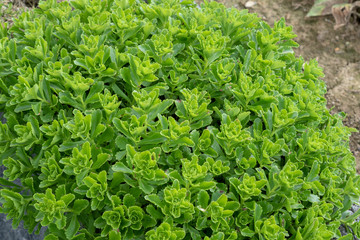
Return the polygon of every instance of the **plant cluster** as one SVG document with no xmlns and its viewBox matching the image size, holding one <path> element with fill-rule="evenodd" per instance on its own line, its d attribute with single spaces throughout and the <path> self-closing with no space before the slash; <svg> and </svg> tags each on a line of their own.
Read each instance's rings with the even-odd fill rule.
<svg viewBox="0 0 360 240">
<path fill-rule="evenodd" d="M 277 240 L 288 239 L 299 240 L 340 238 L 339 226 L 344 223 L 355 235 L 360 236 L 360 225 L 353 222 L 360 212 L 350 216 L 348 210 L 360 197 L 360 177 L 356 175 L 354 159 L 348 145 L 351 130 L 342 125 L 342 115 L 331 115 L 326 107 L 324 82 L 320 79 L 322 71 L 314 60 L 307 62 L 294 56 L 293 47 L 297 47 L 291 27 L 286 26 L 283 19 L 271 26 L 245 10 L 227 9 L 217 2 L 206 2 L 199 8 L 190 0 L 152 0 L 149 4 L 135 0 L 76 0 L 58 3 L 54 0 L 39 2 L 39 9 L 23 13 L 9 29 L 2 23 L 0 30 L 0 111 L 5 112 L 6 123 L 0 124 L 0 158 L 5 170 L 0 181 L 1 212 L 6 214 L 16 228 L 22 220 L 29 232 L 39 232 L 41 227 L 47 227 L 46 240 L 109 240 L 132 239 L 163 240 L 229 240 L 242 239 Z M 351 234 L 340 239 L 352 239 Z"/>
</svg>

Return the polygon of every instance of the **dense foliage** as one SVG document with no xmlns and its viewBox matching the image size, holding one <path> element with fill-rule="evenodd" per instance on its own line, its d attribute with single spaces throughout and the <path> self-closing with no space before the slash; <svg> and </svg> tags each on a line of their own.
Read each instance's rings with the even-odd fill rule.
<svg viewBox="0 0 360 240">
<path fill-rule="evenodd" d="M 348 140 L 351 130 L 342 125 L 342 115 L 332 116 L 326 106 L 324 81 L 318 79 L 323 74 L 315 61 L 306 62 L 294 56 L 292 48 L 297 46 L 292 29 L 281 20 L 271 27 L 253 14 L 225 7 L 215 2 L 205 2 L 199 9 L 192 1 L 154 0 L 149 4 L 133 0 L 77 0 L 59 3 L 50 0 L 41 2 L 38 9 L 21 15 L 10 29 L 2 23 L 0 33 L 0 111 L 5 112 L 5 123 L 0 125 L 0 158 L 6 170 L 0 181 L 1 211 L 11 218 L 16 229 L 22 219 L 27 230 L 38 232 L 42 226 L 48 228 L 46 240 L 67 239 L 103 239 L 194 240 L 277 239 L 330 239 L 340 237 L 339 226 L 343 223 L 359 236 L 360 226 L 353 221 L 360 213 L 349 216 L 349 209 L 359 198 L 359 178 L 356 174 L 354 159 L 348 147 Z M 341 239 L 352 239 L 350 235 Z"/>
</svg>

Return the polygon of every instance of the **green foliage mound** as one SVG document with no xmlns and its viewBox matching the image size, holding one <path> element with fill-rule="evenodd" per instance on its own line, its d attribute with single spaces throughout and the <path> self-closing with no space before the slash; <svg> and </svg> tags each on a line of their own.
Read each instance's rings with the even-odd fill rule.
<svg viewBox="0 0 360 240">
<path fill-rule="evenodd" d="M 59 3 L 51 0 L 41 2 L 38 9 L 22 14 L 9 30 L 3 23 L 0 30 L 0 109 L 7 121 L 0 125 L 0 159 L 5 167 L 4 178 L 0 179 L 1 212 L 7 214 L 16 229 L 22 219 L 26 228 L 31 232 L 48 227 L 46 240 L 66 239 L 103 240 L 137 239 L 160 240 L 228 240 L 243 239 L 276 240 L 288 239 L 321 240 L 341 237 L 338 228 L 343 223 L 359 236 L 360 226 L 353 221 L 360 213 L 349 216 L 349 209 L 359 198 L 359 178 L 356 174 L 354 159 L 349 149 L 348 140 L 351 130 L 342 125 L 342 115 L 332 116 L 326 106 L 324 81 L 318 79 L 323 74 L 315 61 L 306 62 L 294 56 L 292 48 L 297 46 L 292 29 L 281 20 L 271 27 L 253 14 L 225 7 L 215 2 L 206 2 L 199 8 L 189 0 L 155 0 L 148 3 L 132 0 L 77 0 Z M 341 239 L 352 239 L 350 235 Z"/>
</svg>

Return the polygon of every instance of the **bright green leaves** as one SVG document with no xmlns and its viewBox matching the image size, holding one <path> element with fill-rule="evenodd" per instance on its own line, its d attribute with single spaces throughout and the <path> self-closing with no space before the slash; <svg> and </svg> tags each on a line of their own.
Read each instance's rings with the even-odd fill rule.
<svg viewBox="0 0 360 240">
<path fill-rule="evenodd" d="M 202 132 L 201 137 L 199 131 L 196 130 L 191 132 L 190 135 L 192 140 L 195 144 L 195 154 L 199 154 L 201 152 L 213 157 L 216 157 L 218 154 L 214 149 L 212 146 L 214 143 L 214 137 L 207 128 Z"/>
<path fill-rule="evenodd" d="M 131 159 L 133 163 L 133 164 L 140 174 L 142 170 L 150 169 L 156 167 L 157 165 L 157 160 L 159 152 L 159 149 L 154 149 L 154 151 L 153 152 L 147 151 L 139 153 L 135 153 L 134 149 L 130 146 L 128 144 L 128 150 L 127 148 L 128 155 Z M 147 174 L 144 174 L 146 178 L 153 179 L 154 175 L 147 176 Z"/>
<path fill-rule="evenodd" d="M 117 73 L 116 72 L 114 64 L 108 63 L 106 62 L 111 62 L 111 52 L 110 48 L 105 48 L 96 52 L 95 56 L 93 57 L 87 55 L 82 58 L 78 58 L 73 62 L 78 66 L 79 66 L 84 69 L 90 74 L 94 76 L 108 77 L 113 76 Z"/>
<path fill-rule="evenodd" d="M 90 137 L 96 138 L 94 137 L 96 137 L 105 130 L 105 126 L 102 124 L 96 124 L 100 122 L 101 122 L 101 112 L 97 111 L 95 111 L 91 114 L 87 115 L 84 116 L 79 110 L 74 110 L 74 119 L 65 124 L 64 123 L 64 127 L 72 133 L 71 138 L 75 139 L 80 138 L 84 140 Z"/>
<path fill-rule="evenodd" d="M 144 58 L 143 60 L 135 56 L 129 55 L 129 61 L 130 65 L 127 69 L 125 67 L 121 69 L 121 74 L 124 80 L 134 88 L 138 88 L 139 87 L 143 84 L 154 82 L 159 78 L 155 76 L 155 72 L 162 66 L 160 64 L 156 63 L 152 63 L 149 58 L 149 57 Z"/>
<path fill-rule="evenodd" d="M 275 240 L 282 239 L 286 239 L 285 236 L 289 236 L 286 230 L 282 227 L 277 224 L 274 216 L 272 216 L 268 219 L 267 219 L 261 223 L 261 221 L 257 221 L 255 224 L 257 228 L 258 227 L 261 229 L 258 229 L 259 233 L 258 232 L 259 236 L 263 236 L 266 239 L 271 239 Z"/>
<path fill-rule="evenodd" d="M 12 138 L 11 134 L 7 125 L 5 124 L 0 123 L 0 153 L 3 153 L 9 148 L 10 142 Z"/>
<path fill-rule="evenodd" d="M 3 173 L 6 178 L 10 181 L 13 181 L 18 178 L 22 176 L 22 170 L 24 167 L 24 166 L 21 162 L 10 157 L 8 158 L 3 160 L 3 164 L 6 168 Z"/>
<path fill-rule="evenodd" d="M 132 94 L 136 102 L 138 107 L 134 106 L 134 110 L 140 114 L 140 115 L 147 114 L 147 120 L 150 121 L 157 117 L 158 114 L 162 114 L 163 113 L 173 104 L 173 100 L 167 99 L 163 101 L 162 101 L 158 98 L 159 96 L 159 89 L 155 89 L 150 92 L 144 91 L 146 90 L 141 90 L 141 92 L 134 91 Z"/>
<path fill-rule="evenodd" d="M 149 31 L 153 30 L 154 28 L 152 23 L 148 21 L 147 22 L 144 27 L 144 21 L 142 21 L 136 17 L 131 8 L 125 7 L 125 5 L 129 6 L 133 4 L 133 1 L 117 1 L 113 3 L 120 7 L 113 8 L 111 17 L 115 27 L 114 31 L 115 35 L 119 37 L 119 43 L 121 47 L 124 47 L 126 41 L 130 42 L 140 35 L 136 33 L 144 31 L 145 37 L 149 36 Z"/>
<path fill-rule="evenodd" d="M 103 82 L 97 82 L 91 86 L 89 91 L 86 97 L 85 98 L 85 94 L 77 95 L 74 96 L 70 91 L 64 91 L 59 93 L 59 100 L 61 103 L 69 105 L 76 109 L 83 111 L 88 107 L 94 106 L 98 106 L 99 100 L 100 99 L 98 98 L 102 96 L 98 94 L 103 90 L 104 86 Z"/>
<path fill-rule="evenodd" d="M 125 220 L 125 215 L 126 207 L 124 206 L 118 206 L 113 209 L 114 210 L 109 211 L 105 211 L 102 216 L 102 217 L 106 222 L 106 224 L 110 227 L 107 229 L 107 231 L 105 227 L 102 234 L 104 235 L 111 229 L 117 229 L 125 227 L 127 225 L 129 225 L 129 221 L 127 220 Z"/>
<path fill-rule="evenodd" d="M 0 192 L 1 198 L 0 200 L 2 204 L 0 211 L 0 212 L 8 215 L 7 219 L 11 218 L 12 219 L 12 226 L 16 229 L 19 225 L 21 220 L 25 213 L 25 210 L 28 204 L 28 200 L 25 200 L 23 196 L 19 193 L 6 189 L 2 189 Z"/>
<path fill-rule="evenodd" d="M 66 224 L 66 217 L 64 214 L 67 210 L 68 205 L 74 200 L 75 196 L 72 194 L 65 194 L 58 198 L 53 194 L 51 189 L 47 189 L 45 194 L 40 194 L 38 193 L 33 196 L 36 201 L 34 207 L 39 211 L 36 217 L 36 221 L 41 221 L 41 226 L 47 226 L 51 223 L 55 223 L 58 229 L 63 229 Z"/>
<path fill-rule="evenodd" d="M 155 229 L 151 230 L 146 233 L 146 239 L 149 240 L 179 240 L 184 239 L 185 235 L 185 231 L 181 228 L 175 227 L 166 222 L 163 223 Z"/>
<path fill-rule="evenodd" d="M 40 133 L 39 123 L 35 116 L 31 116 L 29 120 L 25 126 L 23 125 L 16 125 L 14 126 L 14 130 L 16 133 L 18 137 L 11 141 L 10 146 L 13 147 L 17 146 L 21 146 L 28 150 L 35 144 L 36 144 L 40 143 L 42 136 L 41 131 Z"/>
<path fill-rule="evenodd" d="M 159 98 L 158 100 L 159 93 L 159 89 L 154 89 L 153 91 L 149 92 L 149 93 L 144 90 L 143 90 L 140 92 L 134 91 L 133 94 L 134 98 L 140 109 L 141 109 L 144 111 L 150 110 L 153 107 L 157 105 L 161 102 Z"/>
<path fill-rule="evenodd" d="M 130 206 L 128 209 L 129 221 L 130 219 L 131 224 L 131 228 L 134 230 L 140 230 L 142 227 L 142 221 L 144 217 L 144 213 L 143 209 L 137 206 Z"/>
<path fill-rule="evenodd" d="M 211 218 L 212 223 L 216 225 L 212 227 L 215 232 L 218 228 L 218 224 L 226 225 L 221 227 L 228 228 L 225 218 L 231 216 L 233 212 L 239 208 L 239 204 L 237 203 L 235 204 L 234 209 L 235 210 L 226 210 L 227 204 L 227 196 L 223 195 L 216 201 L 211 202 L 206 211 L 207 215 Z"/>
<path fill-rule="evenodd" d="M 174 218 L 176 222 L 183 223 L 189 222 L 193 219 L 193 215 L 195 212 L 194 205 L 190 201 L 190 195 L 186 188 L 181 188 L 178 180 L 175 180 L 172 186 L 169 186 L 164 189 L 163 197 L 160 197 L 154 194 L 148 195 L 144 198 L 159 207 L 165 215 L 170 215 Z"/>
<path fill-rule="evenodd" d="M 172 36 L 170 32 L 166 30 L 164 30 L 159 34 L 155 34 L 142 45 L 139 46 L 139 49 L 144 53 L 157 60 L 155 61 L 164 65 L 169 65 L 173 64 L 172 56 L 177 54 L 180 50 L 184 48 L 184 44 L 178 44 L 174 46 L 173 45 L 172 40 L 173 42 Z"/>
<path fill-rule="evenodd" d="M 94 223 L 96 227 L 102 229 L 101 235 L 106 236 L 107 234 L 112 235 L 111 230 L 118 232 L 120 236 L 125 235 L 128 237 L 133 237 L 139 234 L 135 231 L 141 230 L 142 227 L 146 228 L 154 226 L 156 222 L 153 218 L 145 213 L 142 208 L 138 206 L 134 206 L 136 199 L 130 194 L 126 194 L 121 202 L 120 197 L 114 196 L 107 196 L 111 202 L 112 207 L 108 210 L 104 211 L 101 217 L 97 218 Z"/>
<path fill-rule="evenodd" d="M 65 165 L 64 170 L 66 174 L 71 175 L 75 175 L 77 179 L 78 185 L 89 171 L 93 163 L 91 159 L 91 152 L 90 143 L 85 141 L 80 152 L 78 148 L 74 148 L 72 152 L 72 157 L 70 158 L 62 158 L 60 162 Z"/>
<path fill-rule="evenodd" d="M 134 151 L 128 144 L 127 152 L 133 164 L 134 168 L 134 173 L 147 180 L 156 180 L 160 178 L 160 179 L 166 177 L 165 173 L 161 170 L 157 168 L 157 163 L 160 153 L 161 150 L 158 148 L 153 149 L 150 151 L 146 151 L 139 153 L 135 153 L 134 155 Z"/>
<path fill-rule="evenodd" d="M 82 181 L 88 174 L 90 172 L 99 168 L 106 163 L 109 158 L 109 154 L 104 153 L 100 153 L 96 155 L 92 158 L 92 150 L 89 142 L 85 142 L 82 146 L 81 150 L 74 148 L 72 152 L 72 157 L 68 158 L 63 158 L 59 161 L 64 165 L 64 172 L 69 175 L 75 175 L 77 184 L 80 185 Z"/>
<path fill-rule="evenodd" d="M 249 176 L 246 172 L 243 176 L 242 180 L 240 180 L 236 178 L 231 178 L 230 181 L 231 185 L 233 186 L 238 194 L 244 201 L 254 196 L 259 196 L 261 193 L 262 188 L 266 185 L 267 181 L 267 180 L 263 179 L 257 181 L 255 176 Z"/>
<path fill-rule="evenodd" d="M 175 114 L 181 119 L 186 119 L 190 121 L 192 129 L 197 129 L 208 125 L 212 120 L 211 116 L 212 111 L 208 110 L 207 108 L 211 101 L 209 95 L 205 91 L 199 92 L 196 88 L 191 91 L 187 89 L 180 90 L 185 100 L 181 101 L 180 100 L 175 102 L 178 109 Z"/>
<path fill-rule="evenodd" d="M 203 65 L 207 66 L 209 65 L 217 59 L 223 54 L 225 53 L 226 45 L 226 44 L 230 39 L 227 37 L 222 35 L 221 31 L 216 31 L 211 34 L 205 35 L 206 34 L 198 35 L 197 37 L 203 52 L 202 53 L 203 56 L 205 61 Z"/>
<path fill-rule="evenodd" d="M 232 155 L 234 154 L 234 150 L 237 146 L 241 146 L 247 144 L 251 139 L 250 133 L 244 129 L 242 129 L 242 127 L 241 123 L 239 119 L 237 119 L 234 121 L 231 120 L 230 116 L 223 114 L 222 117 L 222 124 L 220 127 L 221 131 L 218 133 L 216 135 L 218 139 L 219 144 L 223 147 L 224 150 L 227 155 Z"/>
<path fill-rule="evenodd" d="M 113 167 L 113 171 L 131 174 L 138 183 L 140 189 L 147 194 L 151 193 L 154 189 L 153 185 L 157 185 L 164 184 L 167 180 L 167 176 L 163 170 L 159 169 L 157 163 L 161 153 L 161 148 L 156 148 L 142 152 L 136 152 L 134 148 L 130 145 L 127 145 L 126 148 L 127 160 L 127 164 L 120 162 L 116 163 Z"/>
<path fill-rule="evenodd" d="M 210 197 L 206 191 L 201 190 L 198 195 L 197 202 L 198 200 L 198 208 L 201 212 L 200 216 L 197 220 L 196 227 L 199 230 L 209 227 L 215 232 L 223 231 L 227 233 L 230 229 L 229 220 L 233 218 L 233 214 L 240 208 L 240 204 L 236 201 L 228 201 L 228 197 L 223 194 L 219 196 L 216 201 L 209 202 Z"/>
<path fill-rule="evenodd" d="M 40 127 L 40 129 L 48 139 L 43 143 L 43 148 L 45 149 L 50 148 L 50 147 L 66 138 L 67 134 L 65 133 L 67 132 L 65 128 L 63 127 L 64 123 L 64 120 L 60 120 L 60 122 L 59 122 L 56 120 L 54 120 L 51 124 L 47 125 L 45 125 L 45 124 Z"/>
<path fill-rule="evenodd" d="M 191 183 L 198 181 L 201 181 L 207 174 L 208 169 L 207 166 L 203 165 L 202 166 L 198 164 L 198 158 L 197 156 L 193 156 L 191 161 L 184 159 L 182 161 L 182 175 L 185 179 Z"/>
<path fill-rule="evenodd" d="M 88 189 L 86 193 L 87 197 L 92 199 L 91 202 L 91 207 L 93 210 L 102 208 L 104 196 L 107 189 L 107 178 L 106 173 L 107 172 L 103 171 L 98 174 L 92 174 L 88 176 L 83 180 L 85 184 Z"/>
<path fill-rule="evenodd" d="M 291 162 L 287 162 L 283 168 L 279 173 L 278 177 L 282 187 L 285 188 L 293 188 L 297 185 L 300 185 L 302 182 L 303 181 L 299 178 L 302 177 L 303 173 L 302 171 L 298 169 L 297 165 Z"/>
<path fill-rule="evenodd" d="M 60 154 L 57 147 L 55 146 L 51 149 L 51 153 L 50 151 L 45 152 L 45 158 L 40 161 L 41 171 L 39 178 L 41 181 L 39 187 L 44 188 L 44 187 L 48 187 L 57 183 L 59 178 L 62 174 L 63 170 L 59 165 L 60 158 Z"/>
<path fill-rule="evenodd" d="M 184 188 L 180 188 L 179 182 L 175 180 L 172 187 L 166 187 L 164 191 L 164 199 L 166 203 L 166 206 L 162 209 L 164 213 L 170 213 L 175 219 L 179 219 L 176 221 L 183 222 L 187 222 L 191 221 L 193 217 L 192 214 L 194 214 L 194 206 L 191 204 L 190 199 L 186 189 Z"/>
<path fill-rule="evenodd" d="M 89 90 L 90 86 L 94 83 L 94 80 L 89 78 L 85 78 L 78 72 L 76 73 L 73 74 L 75 75 L 67 75 L 62 73 L 61 75 L 62 75 L 65 82 L 65 87 L 69 88 L 73 90 L 75 94 L 75 96 L 77 96 L 81 95 L 88 90 Z M 70 67 L 69 65 L 68 69 Z"/>
<path fill-rule="evenodd" d="M 165 119 L 164 117 L 161 117 L 161 123 L 162 125 L 164 130 L 161 130 L 160 134 L 166 138 L 166 142 L 162 145 L 162 148 L 164 152 L 168 152 L 173 151 L 177 149 L 181 146 L 194 146 L 194 143 L 188 136 L 190 130 L 189 121 L 187 120 L 179 124 L 173 117 L 169 117 L 169 119 Z"/>
<path fill-rule="evenodd" d="M 144 115 L 138 118 L 134 115 L 132 115 L 129 120 L 125 121 L 120 120 L 116 118 L 113 119 L 113 123 L 114 125 L 117 129 L 121 133 L 126 137 L 136 143 L 140 141 L 142 135 L 146 133 L 147 127 L 147 117 L 148 116 Z"/>
<path fill-rule="evenodd" d="M 72 133 L 72 138 L 79 138 L 86 139 L 88 136 L 90 130 L 91 124 L 91 115 L 87 115 L 85 116 L 78 110 L 74 110 L 74 119 L 63 126 L 67 129 Z"/>
<path fill-rule="evenodd" d="M 230 167 L 225 165 L 221 160 L 213 161 L 215 160 L 211 158 L 207 158 L 206 161 L 210 172 L 215 176 L 221 175 L 225 173 L 230 170 Z"/>
<path fill-rule="evenodd" d="M 232 80 L 233 76 L 233 71 L 235 67 L 235 61 L 231 59 L 227 58 L 225 58 L 218 62 L 212 64 L 210 73 L 211 75 L 211 82 L 218 87 L 221 87 Z"/>
<path fill-rule="evenodd" d="M 261 156 L 259 160 L 260 165 L 272 164 L 270 158 L 273 157 L 281 151 L 284 144 L 284 140 L 282 139 L 277 140 L 275 143 L 274 143 L 267 138 L 265 136 L 263 142 L 261 149 Z"/>
<path fill-rule="evenodd" d="M 173 4 L 173 2 L 169 1 L 163 1 L 165 2 L 160 2 L 147 4 L 143 3 L 140 8 L 141 11 L 146 17 L 147 18 L 151 20 L 155 19 L 159 19 L 161 21 L 156 21 L 163 24 L 167 23 L 168 18 L 180 7 L 178 4 Z"/>
</svg>

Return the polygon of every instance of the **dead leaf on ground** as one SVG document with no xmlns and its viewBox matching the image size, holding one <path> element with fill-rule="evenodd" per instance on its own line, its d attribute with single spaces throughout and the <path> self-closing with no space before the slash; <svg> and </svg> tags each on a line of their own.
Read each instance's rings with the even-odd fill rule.
<svg viewBox="0 0 360 240">
<path fill-rule="evenodd" d="M 334 28 L 335 30 L 340 28 L 344 26 L 348 23 L 350 19 L 352 14 L 357 14 L 356 9 L 360 7 L 360 1 L 357 1 L 351 4 L 337 4 L 332 7 L 332 15 L 334 16 L 335 20 L 335 24 Z"/>
<path fill-rule="evenodd" d="M 347 24 L 351 16 L 352 4 L 337 4 L 332 7 L 332 15 L 333 15 L 335 19 L 335 23 L 334 28 L 335 30 Z"/>
<path fill-rule="evenodd" d="M 313 6 L 310 10 L 306 16 L 307 17 L 313 17 L 320 16 L 331 15 L 332 13 L 332 7 L 337 4 L 351 3 L 351 0 L 315 0 L 315 2 Z"/>
</svg>

